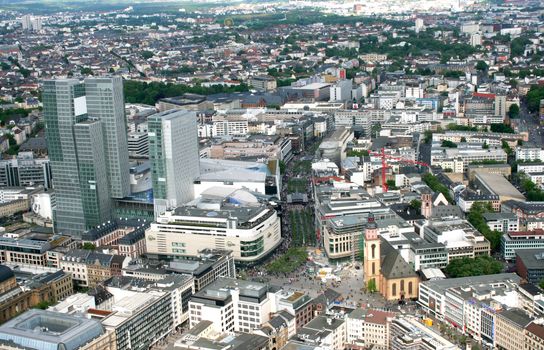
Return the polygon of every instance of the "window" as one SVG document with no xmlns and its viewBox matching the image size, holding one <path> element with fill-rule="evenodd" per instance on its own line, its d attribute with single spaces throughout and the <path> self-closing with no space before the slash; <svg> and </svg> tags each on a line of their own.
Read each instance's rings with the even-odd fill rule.
<svg viewBox="0 0 544 350">
<path fill-rule="evenodd" d="M 400 285 L 400 289 L 401 293 L 404 292 L 404 280 L 401 280 Z"/>
<path fill-rule="evenodd" d="M 376 246 L 377 245 L 373 244 L 371 246 L 371 256 L 373 260 L 375 257 L 375 252 Z"/>
<path fill-rule="evenodd" d="M 413 282 L 410 281 L 408 284 L 408 293 L 411 295 L 413 292 Z"/>
<path fill-rule="evenodd" d="M 396 288 L 396 283 L 393 283 L 392 286 L 392 296 L 396 296 L 397 293 Z"/>
<path fill-rule="evenodd" d="M 372 262 L 372 275 L 375 275 L 375 262 Z"/>
</svg>

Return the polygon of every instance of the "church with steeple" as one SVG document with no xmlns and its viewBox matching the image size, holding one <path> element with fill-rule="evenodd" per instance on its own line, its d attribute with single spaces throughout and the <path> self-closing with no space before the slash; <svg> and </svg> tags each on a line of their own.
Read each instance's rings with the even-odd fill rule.
<svg viewBox="0 0 544 350">
<path fill-rule="evenodd" d="M 405 261 L 398 251 L 379 235 L 378 229 L 373 215 L 369 214 L 364 236 L 364 256 L 363 260 L 364 282 L 367 289 L 379 292 L 386 300 L 400 300 L 418 298 L 418 291 L 419 277 L 410 264 Z"/>
</svg>

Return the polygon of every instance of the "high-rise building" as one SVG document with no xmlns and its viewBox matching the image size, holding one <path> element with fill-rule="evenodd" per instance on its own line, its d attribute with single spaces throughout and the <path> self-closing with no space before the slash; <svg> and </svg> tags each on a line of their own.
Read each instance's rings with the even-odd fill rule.
<svg viewBox="0 0 544 350">
<path fill-rule="evenodd" d="M 195 111 L 177 110 L 169 110 L 164 112 L 153 115 L 148 118 L 149 153 L 152 167 L 152 177 L 155 212 L 156 216 L 166 210 L 186 203 L 194 198 L 194 181 L 199 175 L 199 159 L 196 115 Z"/>
<path fill-rule="evenodd" d="M 48 80 L 44 81 L 43 95 L 44 115 L 49 154 L 53 177 L 53 184 L 57 199 L 54 214 L 55 231 L 78 236 L 85 231 L 111 219 L 111 198 L 121 198 L 127 196 L 130 190 L 129 177 L 128 154 L 121 78 L 89 78 L 83 83 L 76 79 Z"/>
<path fill-rule="evenodd" d="M 425 29 L 424 20 L 420 18 L 417 18 L 415 21 L 415 32 L 418 33 L 424 30 Z"/>
<path fill-rule="evenodd" d="M 56 231 L 76 234 L 81 233 L 85 230 L 86 224 L 82 201 L 76 145 L 74 134 L 74 128 L 75 124 L 87 118 L 84 85 L 77 80 L 71 79 L 69 80 L 50 80 L 44 81 L 43 90 L 44 115 L 49 155 L 53 176 L 53 183 L 56 192 L 57 202 L 54 214 L 54 222 Z"/>
<path fill-rule="evenodd" d="M 35 31 L 41 31 L 42 29 L 42 19 L 39 17 L 33 17 L 29 15 L 25 15 L 21 17 L 20 21 L 22 25 L 22 29 L 24 30 Z"/>
<path fill-rule="evenodd" d="M 21 17 L 21 22 L 23 30 L 29 30 L 32 28 L 31 17 L 30 15 L 25 15 Z"/>
<path fill-rule="evenodd" d="M 128 196 L 130 192 L 129 175 L 129 161 L 127 139 L 127 130 L 124 105 L 123 82 L 121 77 L 110 77 L 106 78 L 91 78 L 85 79 L 85 88 L 88 116 L 93 119 L 99 119 L 102 124 L 106 167 L 110 186 L 110 196 L 113 198 L 123 198 Z"/>
<path fill-rule="evenodd" d="M 74 131 L 78 159 L 79 173 L 79 179 L 81 187 L 81 196 L 83 209 L 87 227 L 92 227 L 97 226 L 103 223 L 105 218 L 110 217 L 111 207 L 111 203 L 105 159 L 105 151 L 103 145 L 102 122 L 98 120 L 88 120 L 75 124 Z"/>
</svg>

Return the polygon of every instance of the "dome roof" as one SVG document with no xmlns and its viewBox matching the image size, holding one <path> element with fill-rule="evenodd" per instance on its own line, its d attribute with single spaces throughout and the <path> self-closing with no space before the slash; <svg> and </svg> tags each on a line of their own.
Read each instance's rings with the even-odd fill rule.
<svg viewBox="0 0 544 350">
<path fill-rule="evenodd" d="M 0 283 L 1 283 L 15 276 L 13 272 L 9 267 L 2 265 L 0 265 Z"/>
</svg>

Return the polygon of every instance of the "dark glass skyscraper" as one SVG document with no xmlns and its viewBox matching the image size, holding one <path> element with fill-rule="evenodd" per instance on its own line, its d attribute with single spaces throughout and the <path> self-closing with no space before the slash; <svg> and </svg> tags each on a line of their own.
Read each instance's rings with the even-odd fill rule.
<svg viewBox="0 0 544 350">
<path fill-rule="evenodd" d="M 111 198 L 121 198 L 129 195 L 129 171 L 122 80 L 118 78 L 89 78 L 83 83 L 74 79 L 48 80 L 44 82 L 43 93 L 44 115 L 49 154 L 57 203 L 54 212 L 55 231 L 77 236 L 81 235 L 84 231 L 111 219 Z"/>
</svg>

